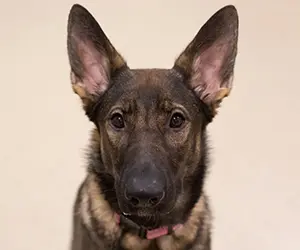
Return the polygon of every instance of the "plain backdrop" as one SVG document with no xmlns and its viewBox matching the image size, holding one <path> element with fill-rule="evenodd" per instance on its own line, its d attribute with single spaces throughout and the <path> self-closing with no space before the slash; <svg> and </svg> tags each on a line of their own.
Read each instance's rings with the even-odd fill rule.
<svg viewBox="0 0 300 250">
<path fill-rule="evenodd" d="M 211 200 L 214 215 L 213 250 L 296 250 L 300 249 L 300 135 L 300 102 L 298 98 L 300 92 L 299 69 L 300 51 L 300 0 L 238 0 L 234 1 L 216 0 L 209 1 L 199 0 L 180 1 L 172 0 L 128 0 L 110 1 L 98 0 L 94 1 L 79 1 L 95 16 L 114 45 L 127 60 L 131 67 L 171 67 L 176 57 L 189 42 L 208 18 L 220 8 L 228 4 L 234 4 L 238 10 L 240 18 L 239 54 L 237 58 L 233 93 L 224 101 L 217 118 L 209 127 L 210 139 L 213 147 L 211 168 L 206 187 Z M 71 210 L 77 188 L 84 175 L 84 151 L 92 125 L 84 115 L 79 98 L 72 92 L 69 79 L 69 68 L 66 47 L 66 29 L 68 12 L 74 2 L 70 0 L 18 0 L 2 0 L 1 4 L 0 27 L 0 118 L 0 250 L 67 250 L 69 245 L 71 228 Z"/>
</svg>

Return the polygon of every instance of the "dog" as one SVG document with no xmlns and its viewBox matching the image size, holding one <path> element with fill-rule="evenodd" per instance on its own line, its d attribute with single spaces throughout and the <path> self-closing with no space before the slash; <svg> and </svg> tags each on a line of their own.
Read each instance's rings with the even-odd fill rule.
<svg viewBox="0 0 300 250">
<path fill-rule="evenodd" d="M 238 14 L 234 5 L 227 5 L 219 10 L 205 23 L 185 49 L 179 55 L 170 69 L 130 69 L 126 61 L 112 44 L 92 14 L 83 6 L 76 4 L 71 7 L 68 19 L 67 49 L 71 72 L 72 89 L 80 97 L 85 114 L 95 126 L 92 131 L 87 152 L 87 169 L 85 178 L 79 187 L 73 209 L 72 239 L 70 245 L 71 250 L 107 250 L 111 249 L 126 250 L 211 250 L 211 224 L 212 218 L 207 197 L 203 190 L 204 183 L 209 163 L 206 128 L 217 114 L 222 100 L 231 93 L 238 41 Z"/>
</svg>

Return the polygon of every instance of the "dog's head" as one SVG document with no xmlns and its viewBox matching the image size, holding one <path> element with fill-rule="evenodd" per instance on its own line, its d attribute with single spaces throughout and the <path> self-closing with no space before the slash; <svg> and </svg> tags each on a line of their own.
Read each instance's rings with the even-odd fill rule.
<svg viewBox="0 0 300 250">
<path fill-rule="evenodd" d="M 68 24 L 68 51 L 71 68 L 71 78 L 73 90 L 80 96 L 87 115 L 95 124 L 98 130 L 99 138 L 97 147 L 98 157 L 94 169 L 99 175 L 111 177 L 117 205 L 114 209 L 127 214 L 131 214 L 133 219 L 140 224 L 151 227 L 173 220 L 183 220 L 200 196 L 206 167 L 205 158 L 205 127 L 215 115 L 221 101 L 230 93 L 237 50 L 238 30 L 238 18 L 236 9 L 232 6 L 225 7 L 213 15 L 200 30 L 195 37 L 177 59 L 171 69 L 131 69 L 123 58 L 113 46 L 91 14 L 82 6 L 74 5 L 70 12 Z"/>
</svg>

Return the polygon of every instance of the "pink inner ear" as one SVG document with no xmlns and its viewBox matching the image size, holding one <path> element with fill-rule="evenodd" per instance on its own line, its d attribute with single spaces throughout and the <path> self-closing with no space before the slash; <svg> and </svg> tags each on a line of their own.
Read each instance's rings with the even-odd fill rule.
<svg viewBox="0 0 300 250">
<path fill-rule="evenodd" d="M 201 99 L 203 101 L 207 103 L 212 103 L 219 90 L 223 87 L 225 87 L 222 81 L 221 76 L 221 71 L 223 67 L 225 62 L 225 58 L 228 50 L 226 44 L 217 44 L 219 43 L 213 45 L 198 55 L 196 57 L 193 63 L 193 70 L 192 77 L 190 82 L 191 86 L 197 94 Z"/>
<path fill-rule="evenodd" d="M 109 81 L 109 62 L 107 57 L 103 54 L 95 49 L 92 44 L 86 43 L 88 42 L 78 41 L 78 53 L 84 68 L 83 84 L 85 88 L 89 94 L 98 94 L 103 92 L 107 89 Z"/>
</svg>

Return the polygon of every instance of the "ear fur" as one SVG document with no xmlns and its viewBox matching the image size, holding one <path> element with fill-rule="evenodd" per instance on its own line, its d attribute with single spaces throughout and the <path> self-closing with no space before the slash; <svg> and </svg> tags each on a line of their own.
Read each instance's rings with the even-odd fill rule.
<svg viewBox="0 0 300 250">
<path fill-rule="evenodd" d="M 71 7 L 68 19 L 67 42 L 68 55 L 71 68 L 71 81 L 74 92 L 78 94 L 82 100 L 85 109 L 87 110 L 96 100 L 100 96 L 106 91 L 110 84 L 111 76 L 118 70 L 123 67 L 127 67 L 126 62 L 113 46 L 93 16 L 82 6 L 77 4 L 76 4 Z"/>
<path fill-rule="evenodd" d="M 237 52 L 238 34 L 238 14 L 236 8 L 229 4 L 218 11 L 206 22 L 187 47 L 180 55 L 175 62 L 174 68 L 179 69 L 187 78 L 187 83 L 189 86 L 202 101 L 212 108 L 213 113 L 216 114 L 219 105 L 224 97 L 228 96 L 232 88 L 232 84 L 235 61 Z"/>
</svg>

